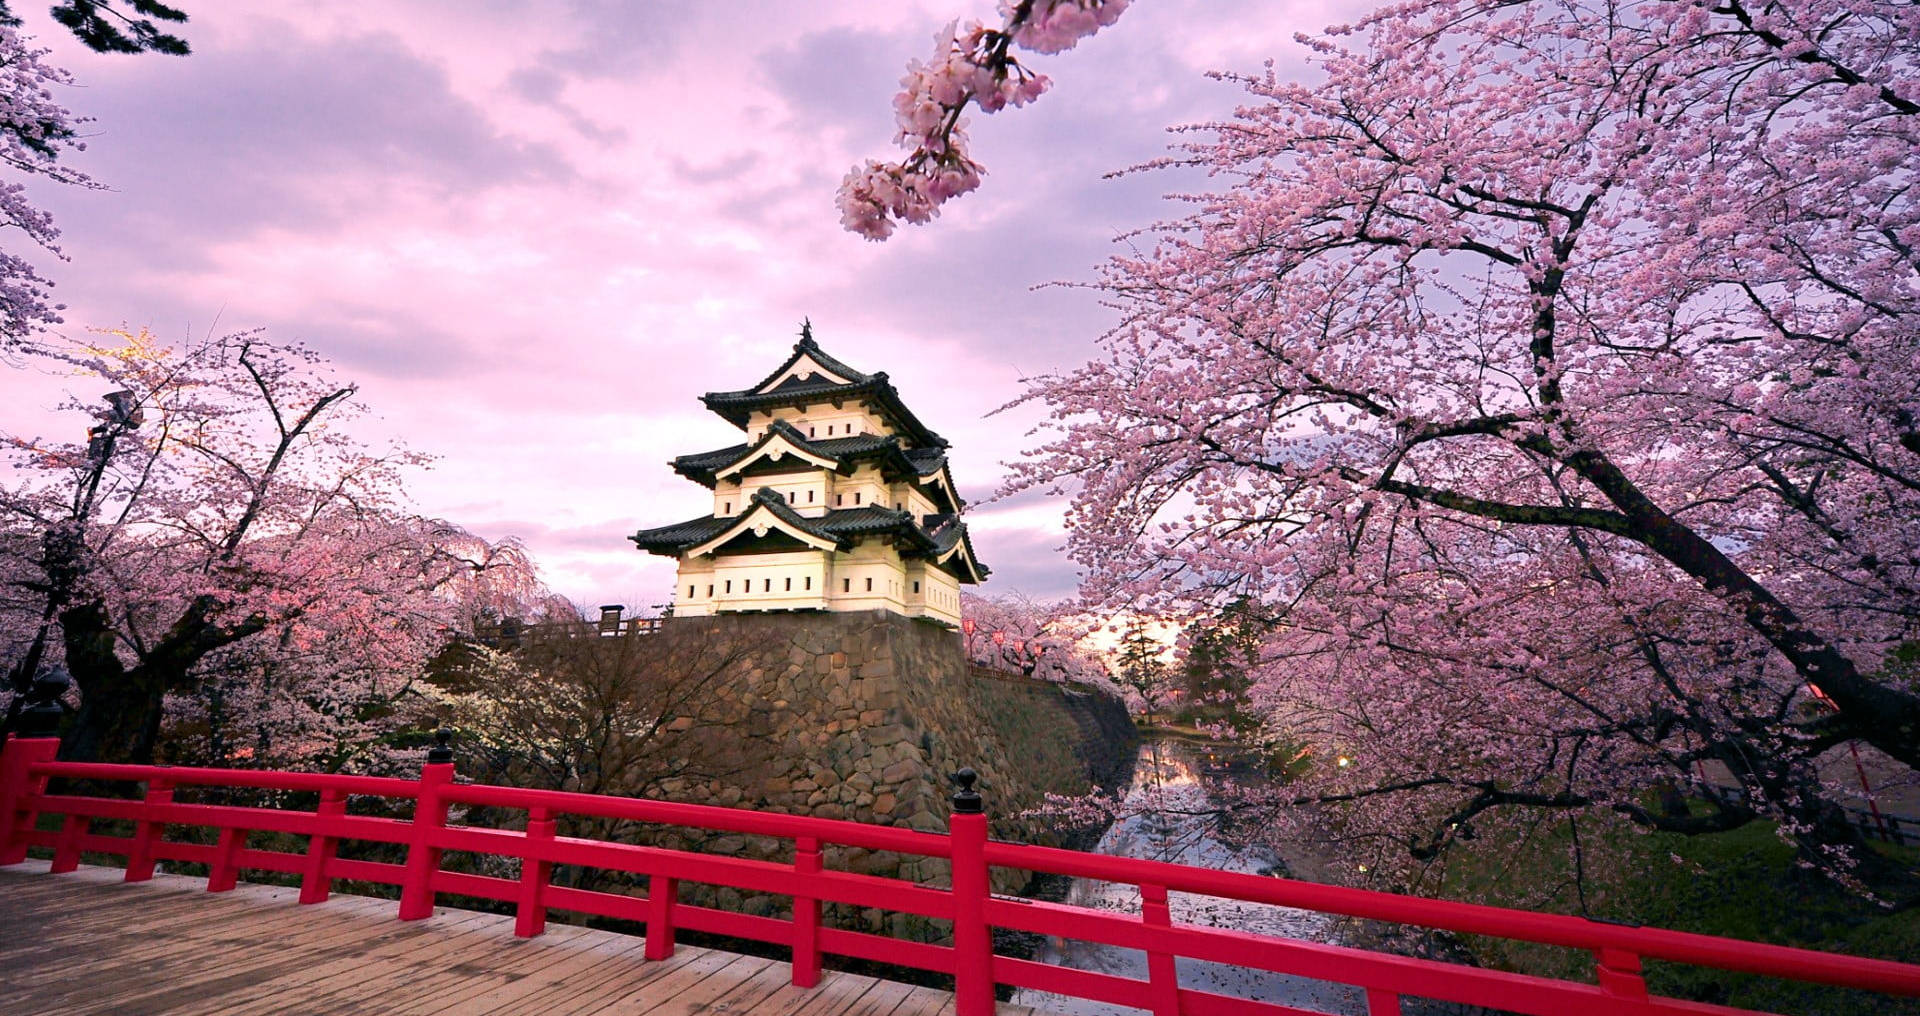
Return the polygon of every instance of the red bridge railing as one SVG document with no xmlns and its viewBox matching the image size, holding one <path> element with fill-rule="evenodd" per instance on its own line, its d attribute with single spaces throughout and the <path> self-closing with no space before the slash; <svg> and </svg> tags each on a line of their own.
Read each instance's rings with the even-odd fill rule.
<svg viewBox="0 0 1920 1016">
<path fill-rule="evenodd" d="M 1668 931 L 988 840 L 978 795 L 964 787 L 945 835 L 748 810 L 455 782 L 451 763 L 429 762 L 418 780 L 327 774 L 58 762 L 52 738 L 9 739 L 0 753 L 0 865 L 22 862 L 31 846 L 52 849 L 51 873 L 72 871 L 84 852 L 126 857 L 126 881 L 150 880 L 159 860 L 204 863 L 212 893 L 233 888 L 242 870 L 298 875 L 301 904 L 321 903 L 340 879 L 399 886 L 399 919 L 429 917 L 439 893 L 463 894 L 513 904 L 519 936 L 539 935 L 553 909 L 644 922 L 647 960 L 670 957 L 677 928 L 735 936 L 791 949 L 794 985 L 816 985 L 825 953 L 885 962 L 954 976 L 957 1016 L 991 1016 L 996 984 L 1020 986 L 1149 1010 L 1156 1016 L 1302 1016 L 1311 1010 L 1181 987 L 1174 960 L 1184 957 L 1358 986 L 1372 1016 L 1399 1014 L 1403 997 L 1430 998 L 1543 1016 L 1736 1013 L 1748 1011 L 1651 995 L 1641 974 L 1642 960 L 1651 959 L 1920 997 L 1920 966 Z M 1593 954 L 1596 984 L 1556 980 L 1328 944 L 1175 923 L 1169 910 L 1170 893 L 1186 893 L 1561 946 Z M 592 816 L 774 838 L 792 843 L 791 864 L 555 835 L 557 817 Z M 992 953 L 991 928 L 1015 929 L 1139 950 L 1147 955 L 1148 980 L 1066 968 Z M 989 875 L 992 866 L 1049 872 L 1139 886 L 1143 906 L 1137 915 L 993 895 Z M 949 860 L 949 889 L 825 868 L 822 849 L 831 844 Z M 951 922 L 950 946 L 822 926 L 819 911 L 826 902 L 874 908 Z M 682 880 L 792 898 L 792 918 L 777 919 L 682 903 L 677 889 Z M 174 801 L 182 787 L 251 788 L 319 794 L 313 811 Z M 645 897 L 553 885 L 549 878 L 556 863 L 643 875 Z M 518 879 L 442 870 L 444 850 L 520 859 Z M 455 804 L 524 811 L 525 829 L 486 828 L 449 823 Z M 48 792 L 55 778 L 144 784 L 139 799 Z M 338 845 L 351 839 L 403 846 L 404 864 L 339 857 Z M 410 821 L 350 813 L 353 797 L 414 802 Z M 306 836 L 305 853 L 249 848 L 253 830 Z M 217 830 L 216 843 L 195 843 L 166 838 L 174 826 Z M 96 834 L 89 825 L 105 819 L 131 823 L 131 836 Z M 63 816 L 56 829 L 39 829 L 43 816 Z"/>
</svg>

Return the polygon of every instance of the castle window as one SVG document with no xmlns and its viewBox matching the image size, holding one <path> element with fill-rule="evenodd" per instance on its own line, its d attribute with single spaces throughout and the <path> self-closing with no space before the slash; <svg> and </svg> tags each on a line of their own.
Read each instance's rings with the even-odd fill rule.
<svg viewBox="0 0 1920 1016">
<path fill-rule="evenodd" d="M 843 592 L 850 592 L 850 578 L 843 578 Z"/>
<path fill-rule="evenodd" d="M 916 580 L 913 583 L 913 593 L 917 595 L 921 592 L 920 582 Z"/>
<path fill-rule="evenodd" d="M 785 579 L 785 591 L 791 591 L 792 587 L 791 578 L 789 577 Z"/>
<path fill-rule="evenodd" d="M 706 588 L 706 597 L 712 597 L 714 593 L 714 587 L 712 584 L 708 584 Z"/>
<path fill-rule="evenodd" d="M 810 425 L 808 429 L 808 436 L 811 438 L 816 437 L 816 428 Z"/>
<path fill-rule="evenodd" d="M 861 492 L 854 492 L 854 503 L 857 505 L 861 504 L 863 495 Z"/>
<path fill-rule="evenodd" d="M 730 514 L 732 510 L 731 503 L 730 501 L 724 503 L 724 513 Z"/>
<path fill-rule="evenodd" d="M 690 599 L 691 598 L 695 597 L 695 585 L 689 585 L 687 595 Z"/>
<path fill-rule="evenodd" d="M 810 488 L 807 492 L 807 502 L 810 504 L 815 501 L 815 491 Z"/>
<path fill-rule="evenodd" d="M 844 503 L 844 494 L 836 494 L 835 503 L 836 506 L 842 506 Z"/>
<path fill-rule="evenodd" d="M 767 578 L 763 580 L 763 592 L 770 592 L 771 588 L 771 578 Z"/>
<path fill-rule="evenodd" d="M 725 592 L 730 595 L 731 593 L 732 580 L 725 580 Z"/>
<path fill-rule="evenodd" d="M 796 495 L 794 491 L 788 491 L 786 496 L 789 503 L 794 503 Z"/>
<path fill-rule="evenodd" d="M 804 590 L 811 590 L 811 576 L 804 577 Z"/>
<path fill-rule="evenodd" d="M 865 581 L 865 591 L 871 592 L 873 588 L 873 579 L 869 577 Z"/>
</svg>

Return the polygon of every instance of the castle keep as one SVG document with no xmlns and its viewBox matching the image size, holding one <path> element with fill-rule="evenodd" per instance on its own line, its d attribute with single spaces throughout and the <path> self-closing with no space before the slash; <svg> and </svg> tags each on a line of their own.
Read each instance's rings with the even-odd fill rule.
<svg viewBox="0 0 1920 1016">
<path fill-rule="evenodd" d="M 713 490 L 712 514 L 632 535 L 639 549 L 679 559 L 672 613 L 678 617 L 748 612 L 881 610 L 958 626 L 960 585 L 980 582 L 989 571 L 974 558 L 947 460 L 949 443 L 914 417 L 884 373 L 864 374 L 828 355 L 814 342 L 809 326 L 783 364 L 752 388 L 702 395 L 706 407 L 745 432 L 744 443 L 674 459 L 674 471 Z"/>
</svg>

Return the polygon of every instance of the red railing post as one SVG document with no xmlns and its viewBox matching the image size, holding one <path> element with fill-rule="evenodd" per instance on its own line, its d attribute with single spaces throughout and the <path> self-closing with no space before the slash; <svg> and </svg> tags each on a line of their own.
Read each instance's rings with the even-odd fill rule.
<svg viewBox="0 0 1920 1016">
<path fill-rule="evenodd" d="M 677 880 L 660 874 L 648 875 L 648 887 L 644 958 L 648 960 L 666 960 L 674 954 L 675 940 L 673 913 L 677 900 Z"/>
<path fill-rule="evenodd" d="M 47 779 L 30 774 L 31 765 L 53 761 L 58 754 L 59 740 L 51 737 L 22 738 L 9 736 L 0 749 L 0 865 L 16 864 L 26 860 L 28 846 L 26 837 L 36 826 L 39 811 L 30 802 L 46 790 Z"/>
<path fill-rule="evenodd" d="M 953 775 L 960 788 L 953 796 L 949 830 L 951 854 L 951 890 L 954 904 L 953 943 L 955 954 L 955 1016 L 993 1016 L 995 1009 L 995 983 L 992 970 L 992 943 L 985 913 L 991 890 L 990 874 L 985 859 L 988 824 L 980 795 L 972 789 L 977 776 L 971 768 L 963 768 Z"/>
<path fill-rule="evenodd" d="M 817 896 L 796 894 L 793 900 L 793 914 L 792 985 L 809 989 L 819 984 L 822 960 L 819 946 L 820 900 Z M 795 872 L 803 882 L 823 871 L 823 863 L 819 839 L 815 837 L 800 837 L 795 840 Z"/>
<path fill-rule="evenodd" d="M 1151 1008 L 1155 1016 L 1178 1016 L 1180 1007 L 1177 966 L 1174 954 L 1161 950 L 1149 950 L 1148 955 L 1149 989 Z M 1148 927 L 1171 928 L 1171 917 L 1167 887 L 1143 883 L 1140 887 L 1142 902 L 1142 920 Z"/>
<path fill-rule="evenodd" d="M 536 807 L 530 810 L 525 835 L 528 841 L 528 855 L 521 859 L 520 893 L 516 908 L 515 935 L 521 937 L 534 937 L 543 933 L 548 911 L 544 903 L 544 891 L 551 877 L 552 862 L 533 856 L 539 845 L 550 844 L 556 836 L 556 824 L 550 808 Z"/>
<path fill-rule="evenodd" d="M 87 833 L 90 823 L 89 817 L 69 814 L 64 817 L 49 870 L 49 874 L 67 873 L 77 869 L 80 856 L 80 840 Z"/>
<path fill-rule="evenodd" d="M 230 891 L 236 887 L 239 873 L 238 852 L 244 848 L 248 830 L 232 827 L 223 827 L 220 831 L 215 852 L 215 859 L 210 868 L 206 890 L 213 893 Z"/>
<path fill-rule="evenodd" d="M 330 820 L 344 816 L 346 812 L 346 796 L 343 790 L 329 789 L 322 791 L 316 814 L 323 830 L 312 835 L 309 840 L 306 869 L 303 873 L 298 903 L 303 904 L 314 904 L 326 901 L 330 897 L 331 885 L 330 866 L 336 855 L 339 838 L 324 831 Z"/>
<path fill-rule="evenodd" d="M 1597 984 L 1607 993 L 1622 999 L 1645 1000 L 1650 996 L 1643 977 L 1640 957 L 1633 952 L 1615 947 L 1604 947 L 1595 951 Z"/>
<path fill-rule="evenodd" d="M 137 822 L 132 844 L 130 848 L 124 880 L 128 882 L 139 882 L 151 880 L 155 871 L 154 843 L 162 837 L 166 823 L 143 817 Z M 156 776 L 149 779 L 143 802 L 144 809 L 172 803 L 174 790 L 171 782 L 164 777 Z"/>
<path fill-rule="evenodd" d="M 398 918 L 403 921 L 423 919 L 431 916 L 435 900 L 433 882 L 440 865 L 441 849 L 431 844 L 434 834 L 445 826 L 449 806 L 441 797 L 441 789 L 453 779 L 454 769 L 450 744 L 451 731 L 443 726 L 435 732 L 437 744 L 429 753 L 420 778 L 402 882 Z"/>
</svg>

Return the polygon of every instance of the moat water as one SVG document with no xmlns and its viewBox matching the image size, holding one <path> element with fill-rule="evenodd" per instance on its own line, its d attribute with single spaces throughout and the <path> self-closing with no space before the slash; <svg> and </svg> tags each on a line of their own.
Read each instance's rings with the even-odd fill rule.
<svg viewBox="0 0 1920 1016">
<path fill-rule="evenodd" d="M 1108 830 L 1094 850 L 1099 853 L 1172 862 L 1220 870 L 1264 874 L 1282 868 L 1280 858 L 1264 848 L 1225 842 L 1218 834 L 1208 784 L 1224 778 L 1215 770 L 1203 781 L 1204 750 L 1166 739 L 1145 741 L 1121 817 Z M 1359 990 L 1338 984 L 1181 958 L 1177 960 L 1180 987 L 1307 1008 L 1339 1016 L 1364 1014 L 1365 1005 Z M 1174 922 L 1322 942 L 1334 939 L 1331 920 L 1316 912 L 1173 893 L 1169 902 Z M 1071 940 L 1049 940 L 1033 957 L 1037 961 L 1145 980 L 1148 960 L 1142 951 Z M 1140 894 L 1136 886 L 1075 879 L 1065 902 L 1135 916 L 1140 913 Z M 1015 993 L 1013 1002 L 1068 1016 L 1134 1016 L 1142 1010 L 1023 989 Z"/>
</svg>

